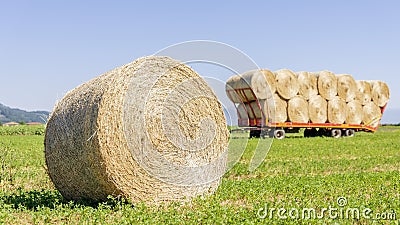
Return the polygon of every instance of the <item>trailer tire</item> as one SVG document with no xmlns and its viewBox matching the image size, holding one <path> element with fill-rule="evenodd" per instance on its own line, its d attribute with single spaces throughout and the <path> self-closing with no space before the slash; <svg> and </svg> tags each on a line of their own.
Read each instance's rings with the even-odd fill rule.
<svg viewBox="0 0 400 225">
<path fill-rule="evenodd" d="M 285 137 L 285 133 L 284 129 L 277 129 L 273 130 L 273 137 L 277 139 L 284 139 Z"/>
<path fill-rule="evenodd" d="M 319 136 L 319 134 L 316 128 L 312 128 L 310 129 L 306 128 L 304 131 L 304 137 L 315 137 Z"/>
<path fill-rule="evenodd" d="M 355 135 L 355 130 L 353 129 L 349 129 L 345 130 L 345 136 L 350 137 L 354 137 Z"/>
<path fill-rule="evenodd" d="M 340 138 L 342 135 L 342 130 L 338 129 L 332 129 L 331 132 L 331 137 L 336 138 Z"/>
<path fill-rule="evenodd" d="M 261 131 L 259 130 L 250 130 L 250 138 L 260 138 Z"/>
<path fill-rule="evenodd" d="M 326 129 L 324 128 L 319 128 L 318 131 L 318 136 L 320 137 L 329 136 L 330 135 Z"/>
<path fill-rule="evenodd" d="M 311 137 L 311 129 L 306 128 L 304 131 L 304 137 L 309 138 L 307 137 Z"/>
<path fill-rule="evenodd" d="M 316 128 L 312 128 L 311 131 L 311 137 L 317 137 L 318 136 L 318 132 Z"/>
</svg>

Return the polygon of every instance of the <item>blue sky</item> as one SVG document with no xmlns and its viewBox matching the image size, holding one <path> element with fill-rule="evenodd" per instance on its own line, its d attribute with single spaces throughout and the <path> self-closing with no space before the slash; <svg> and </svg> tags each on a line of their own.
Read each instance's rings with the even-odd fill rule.
<svg viewBox="0 0 400 225">
<path fill-rule="evenodd" d="M 170 45 L 184 41 L 195 40 L 213 40 L 229 44 L 241 50 L 253 59 L 261 67 L 273 70 L 288 68 L 297 71 L 315 71 L 327 69 L 337 73 L 349 73 L 359 80 L 383 80 L 389 84 L 391 91 L 391 98 L 388 108 L 390 118 L 383 118 L 390 122 L 399 122 L 396 111 L 400 113 L 399 69 L 400 55 L 400 1 L 394 1 L 343 0 L 331 1 L 199 1 L 74 1 L 25 1 L 0 1 L 0 102 L 9 106 L 30 110 L 51 110 L 56 102 L 69 90 L 86 81 L 111 69 L 129 62 L 139 57 L 152 54 Z M 216 74 L 203 74 L 226 80 L 229 74 L 221 74 L 219 78 Z M 202 73 L 213 73 L 210 68 Z"/>
</svg>

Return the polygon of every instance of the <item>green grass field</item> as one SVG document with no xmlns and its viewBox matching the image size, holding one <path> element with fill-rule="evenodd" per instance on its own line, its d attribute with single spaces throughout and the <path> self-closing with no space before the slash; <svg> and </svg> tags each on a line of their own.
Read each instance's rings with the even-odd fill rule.
<svg viewBox="0 0 400 225">
<path fill-rule="evenodd" d="M 357 133 L 356 137 L 336 139 L 330 138 L 300 138 L 300 134 L 290 136 L 284 140 L 274 141 L 267 157 L 259 168 L 250 173 L 247 168 L 257 142 L 256 138 L 250 140 L 243 158 L 225 175 L 219 188 L 214 195 L 196 199 L 189 203 L 181 204 L 175 203 L 156 206 L 148 206 L 141 204 L 134 206 L 123 200 L 110 198 L 109 201 L 93 205 L 65 201 L 48 178 L 45 167 L 43 145 L 44 136 L 31 131 L 22 134 L 8 135 L 0 132 L 0 211 L 0 224 L 113 224 L 226 224 L 230 223 L 247 224 L 281 224 L 285 223 L 298 224 L 331 223 L 346 224 L 399 224 L 400 214 L 400 127 L 384 127 L 374 134 L 368 133 Z M 358 210 L 361 219 L 355 218 Z M 365 219 L 362 213 L 370 217 Z M 314 219 L 312 208 L 316 214 Z"/>
</svg>

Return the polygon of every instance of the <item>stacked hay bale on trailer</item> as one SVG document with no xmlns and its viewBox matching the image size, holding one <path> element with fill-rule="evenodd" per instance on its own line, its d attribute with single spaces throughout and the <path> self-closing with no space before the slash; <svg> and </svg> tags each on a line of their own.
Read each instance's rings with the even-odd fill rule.
<svg viewBox="0 0 400 225">
<path fill-rule="evenodd" d="M 285 132 L 292 131 L 297 132 L 301 128 L 306 128 L 303 136 L 308 137 L 326 135 L 334 137 L 349 136 L 354 136 L 356 131 L 376 131 L 390 96 L 389 88 L 385 82 L 379 81 L 357 81 L 349 74 L 335 74 L 329 71 L 309 72 L 302 71 L 296 73 L 288 69 L 284 69 L 273 72 L 265 69 L 252 71 L 243 75 L 236 75 L 230 78 L 226 85 L 226 94 L 238 108 L 238 126 L 249 128 L 251 137 L 267 134 L 271 137 L 284 138 Z M 262 70 L 265 77 L 260 76 Z M 254 84 L 257 80 L 261 84 Z M 254 86 L 258 90 L 253 90 Z M 259 94 L 265 92 L 269 94 Z"/>
</svg>

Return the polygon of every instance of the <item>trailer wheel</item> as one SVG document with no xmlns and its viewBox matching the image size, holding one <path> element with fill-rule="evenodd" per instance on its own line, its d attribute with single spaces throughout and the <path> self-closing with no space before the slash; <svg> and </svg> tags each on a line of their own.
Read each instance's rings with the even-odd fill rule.
<svg viewBox="0 0 400 225">
<path fill-rule="evenodd" d="M 250 130 L 250 138 L 260 138 L 261 131 L 259 130 Z"/>
<path fill-rule="evenodd" d="M 339 129 L 332 129 L 331 132 L 331 137 L 336 138 L 340 138 L 342 134 L 342 131 Z"/>
<path fill-rule="evenodd" d="M 274 137 L 274 138 L 279 139 L 284 139 L 285 137 L 285 133 L 284 129 L 277 129 L 273 131 Z"/>
<path fill-rule="evenodd" d="M 318 133 L 317 129 L 316 128 L 312 128 L 310 129 L 306 128 L 304 131 L 304 137 L 315 137 L 319 136 Z"/>
<path fill-rule="evenodd" d="M 322 137 L 327 136 L 329 136 L 329 134 L 327 130 L 323 128 L 319 128 L 318 131 L 318 136 Z"/>
<path fill-rule="evenodd" d="M 311 136 L 311 129 L 306 128 L 304 131 L 304 137 L 308 138 L 309 137 Z"/>
<path fill-rule="evenodd" d="M 355 135 L 355 130 L 353 129 L 348 129 L 345 131 L 345 135 L 349 137 L 354 137 Z"/>
<path fill-rule="evenodd" d="M 317 137 L 318 136 L 318 132 L 316 128 L 312 128 L 311 131 L 311 137 Z"/>
</svg>

